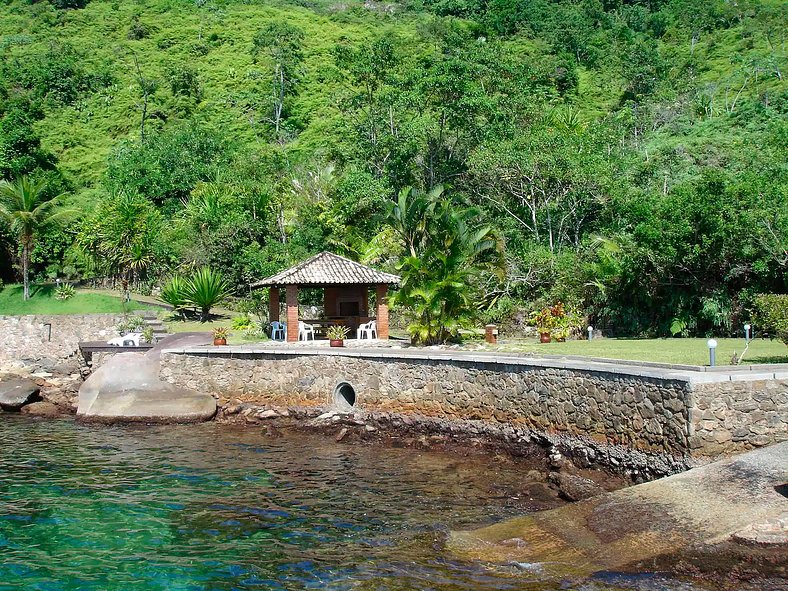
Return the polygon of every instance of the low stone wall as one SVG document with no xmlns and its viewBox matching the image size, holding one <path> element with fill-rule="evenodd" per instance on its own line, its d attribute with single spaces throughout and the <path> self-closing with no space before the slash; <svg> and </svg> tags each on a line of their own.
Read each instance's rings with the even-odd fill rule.
<svg viewBox="0 0 788 591">
<path fill-rule="evenodd" d="M 689 419 L 691 426 L 690 446 L 706 455 L 712 455 L 768 445 L 775 442 L 788 440 L 788 370 L 785 375 L 763 380 L 763 376 L 734 375 L 732 380 L 713 383 L 697 383 L 692 386 L 693 402 Z"/>
<path fill-rule="evenodd" d="M 122 315 L 112 314 L 96 314 L 94 315 L 46 315 L 24 316 L 0 316 L 0 332 L 3 336 L 3 345 L 0 349 L 0 367 L 12 370 L 25 366 L 57 371 L 65 363 L 70 368 L 63 368 L 62 374 L 72 370 L 73 361 L 78 351 L 78 342 L 89 340 L 107 340 L 115 335 L 114 327 L 122 320 Z M 45 324 L 51 324 L 51 340 L 49 336 L 49 329 Z"/>
<path fill-rule="evenodd" d="M 366 352 L 266 351 L 235 348 L 221 352 L 209 348 L 166 352 L 162 356 L 162 377 L 166 381 L 254 404 L 332 406 L 336 384 L 346 382 L 354 387 L 357 407 L 363 410 L 506 424 L 542 432 L 578 436 L 601 444 L 622 445 L 641 451 L 703 456 L 750 448 L 787 438 L 788 370 L 784 379 L 731 381 L 722 374 L 710 374 L 640 366 L 497 357 L 467 354 L 435 355 L 385 351 Z M 731 411 L 721 412 L 723 402 Z"/>
</svg>

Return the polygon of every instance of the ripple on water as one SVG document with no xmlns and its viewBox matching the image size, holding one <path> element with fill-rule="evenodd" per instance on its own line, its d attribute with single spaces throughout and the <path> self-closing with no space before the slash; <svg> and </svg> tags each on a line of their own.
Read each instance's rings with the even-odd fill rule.
<svg viewBox="0 0 788 591">
<path fill-rule="evenodd" d="M 539 581 L 533 569 L 492 567 L 453 560 L 441 550 L 445 531 L 478 526 L 523 512 L 516 499 L 523 486 L 523 467 L 491 467 L 480 459 L 460 461 L 454 456 L 380 447 L 348 446 L 299 433 L 268 440 L 256 430 L 232 430 L 222 426 L 103 427 L 78 425 L 68 421 L 40 422 L 18 417 L 0 419 L 0 539 L 0 590 L 83 591 L 283 589 L 368 590 L 601 589 L 594 581 L 573 585 Z"/>
</svg>

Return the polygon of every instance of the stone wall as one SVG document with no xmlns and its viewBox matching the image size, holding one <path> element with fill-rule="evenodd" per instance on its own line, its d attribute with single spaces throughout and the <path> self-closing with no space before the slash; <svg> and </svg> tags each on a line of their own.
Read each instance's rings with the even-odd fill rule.
<svg viewBox="0 0 788 591">
<path fill-rule="evenodd" d="M 114 328 L 122 319 L 122 315 L 112 314 L 97 314 L 93 315 L 47 315 L 25 316 L 0 316 L 0 332 L 3 336 L 3 345 L 0 349 L 0 369 L 12 371 L 26 367 L 54 370 L 62 369 L 62 373 L 68 373 L 73 370 L 72 366 L 77 354 L 79 341 L 98 340 L 107 340 L 116 335 Z M 46 323 L 51 324 L 51 340 L 49 340 L 49 330 Z M 69 365 L 67 369 L 57 367 L 64 364 Z"/>
<path fill-rule="evenodd" d="M 512 425 L 546 433 L 565 434 L 608 445 L 623 445 L 640 451 L 702 456 L 745 449 L 788 438 L 788 414 L 786 404 L 788 371 L 784 380 L 730 380 L 728 376 L 612 364 L 487 357 L 458 354 L 454 356 L 405 355 L 392 351 L 321 354 L 274 351 L 253 353 L 241 350 L 221 352 L 210 349 L 163 353 L 161 375 L 166 381 L 252 404 L 333 406 L 337 383 L 346 382 L 354 387 L 358 409 Z"/>
<path fill-rule="evenodd" d="M 753 447 L 758 447 L 788 439 L 788 376 L 783 379 L 742 379 L 749 376 L 744 375 L 735 380 L 706 384 L 695 384 L 693 388 L 693 403 L 690 414 L 691 428 L 690 444 L 692 448 L 702 450 L 706 454 L 725 453 Z"/>
</svg>

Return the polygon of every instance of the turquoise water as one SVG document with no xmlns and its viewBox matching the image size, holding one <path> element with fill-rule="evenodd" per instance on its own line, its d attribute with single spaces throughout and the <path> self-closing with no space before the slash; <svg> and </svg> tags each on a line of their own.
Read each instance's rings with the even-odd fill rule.
<svg viewBox="0 0 788 591">
<path fill-rule="evenodd" d="M 534 508 L 522 492 L 524 468 L 516 466 L 495 467 L 482 459 L 462 459 L 455 456 L 381 447 L 343 445 L 323 438 L 294 434 L 281 438 L 268 438 L 254 428 L 234 430 L 220 425 L 141 427 L 84 426 L 68 421 L 36 421 L 17 416 L 0 415 L 0 590 L 83 591 L 285 589 L 365 590 L 608 589 L 603 583 L 542 583 L 513 567 L 491 567 L 454 560 L 443 551 L 442 542 L 446 530 L 484 525 Z M 655 581 L 636 577 L 628 582 L 649 590 Z"/>
</svg>

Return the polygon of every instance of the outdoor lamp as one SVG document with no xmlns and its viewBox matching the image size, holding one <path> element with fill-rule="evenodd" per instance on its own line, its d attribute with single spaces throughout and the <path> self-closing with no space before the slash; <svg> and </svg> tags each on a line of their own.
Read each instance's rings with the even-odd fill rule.
<svg viewBox="0 0 788 591">
<path fill-rule="evenodd" d="M 745 337 L 745 342 L 748 343 L 751 337 L 751 326 L 750 324 L 746 324 L 744 325 Z"/>
<path fill-rule="evenodd" d="M 709 349 L 710 366 L 715 368 L 716 357 L 715 352 L 718 344 L 716 340 L 712 338 L 707 341 L 707 345 Z"/>
<path fill-rule="evenodd" d="M 590 324 L 587 328 L 588 335 L 588 339 L 589 341 L 593 340 L 593 328 Z"/>
</svg>

